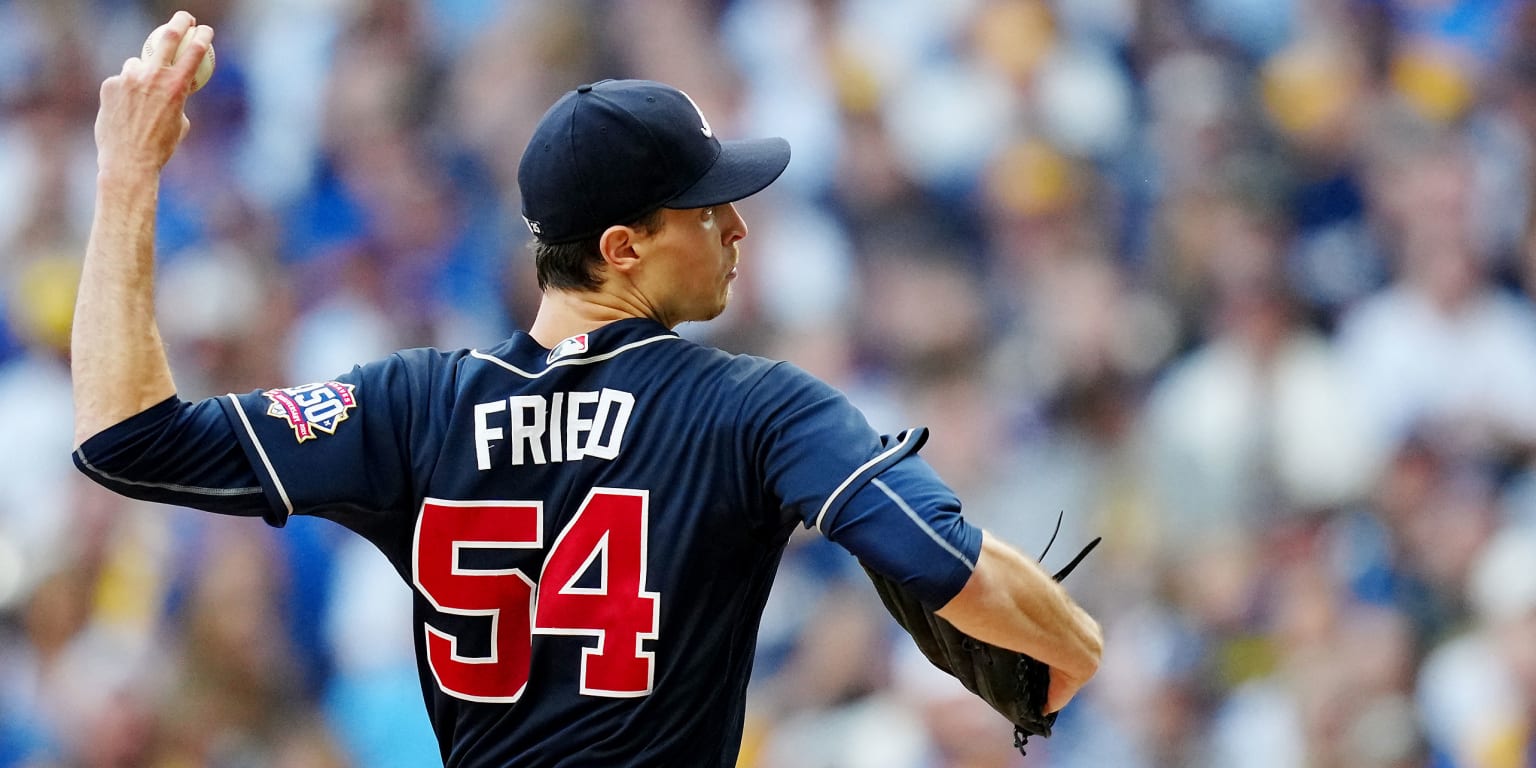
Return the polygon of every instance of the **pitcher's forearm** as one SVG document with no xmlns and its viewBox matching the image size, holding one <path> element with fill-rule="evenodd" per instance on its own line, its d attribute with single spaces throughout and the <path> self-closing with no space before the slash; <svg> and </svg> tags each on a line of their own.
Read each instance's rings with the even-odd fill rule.
<svg viewBox="0 0 1536 768">
<path fill-rule="evenodd" d="M 176 393 L 155 318 L 154 301 L 154 226 L 158 185 L 158 169 L 142 168 L 102 168 L 98 175 L 96 209 L 82 272 L 72 329 L 71 356 L 74 403 L 74 436 L 76 445 L 98 432 Z"/>
<path fill-rule="evenodd" d="M 1026 653 L 1054 668 L 1063 670 L 1085 680 L 1096 672 L 1102 653 L 1102 635 L 1098 624 L 1035 562 L 988 533 L 984 537 L 981 555 L 969 583 L 938 614 L 966 633 L 995 645 Z"/>
</svg>

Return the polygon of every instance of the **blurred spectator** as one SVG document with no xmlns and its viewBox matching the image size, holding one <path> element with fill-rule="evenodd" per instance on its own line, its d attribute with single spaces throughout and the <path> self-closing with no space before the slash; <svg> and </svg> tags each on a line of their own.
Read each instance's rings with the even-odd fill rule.
<svg viewBox="0 0 1536 768">
<path fill-rule="evenodd" d="M 1472 212 L 1476 209 L 1475 180 L 1465 144 L 1457 136 L 1411 121 L 1386 123 L 1372 149 L 1371 195 L 1373 208 L 1393 257 L 1395 276 L 1391 286 L 1361 301 L 1341 321 L 1338 342 L 1339 353 L 1362 391 L 1372 393 L 1365 404 L 1374 430 L 1394 444 L 1416 428 L 1434 429 L 1456 449 L 1483 455 L 1529 444 L 1536 435 L 1536 315 L 1529 303 L 1509 294 L 1491 279 L 1488 254 L 1480 251 L 1472 229 Z"/>
<path fill-rule="evenodd" d="M 1362 498 L 1380 461 L 1380 442 L 1360 415 L 1365 401 L 1353 388 L 1325 340 L 1300 323 L 1290 301 L 1276 281 L 1272 248 L 1247 255 L 1256 262 L 1228 267 L 1230 274 L 1218 275 L 1211 341 L 1174 365 L 1150 395 L 1146 413 L 1151 421 L 1153 462 L 1160 467 L 1160 488 L 1169 522 L 1186 531 L 1209 535 L 1231 528 L 1257 530 L 1289 514 L 1325 512 Z M 1244 238 L 1241 230 L 1226 237 L 1225 256 L 1240 261 Z"/>
<path fill-rule="evenodd" d="M 1468 630 L 1436 648 L 1424 662 L 1418 689 L 1423 724 L 1432 745 L 1455 764 L 1484 768 L 1527 766 L 1536 761 L 1536 659 L 1530 639 L 1536 630 L 1536 536 L 1529 527 L 1509 527 L 1492 540 L 1480 554 L 1467 590 L 1475 622 Z"/>
</svg>

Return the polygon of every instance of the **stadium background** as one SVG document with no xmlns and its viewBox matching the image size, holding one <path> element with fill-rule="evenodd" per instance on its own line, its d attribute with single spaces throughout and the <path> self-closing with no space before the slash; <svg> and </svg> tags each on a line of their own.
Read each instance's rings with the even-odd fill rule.
<svg viewBox="0 0 1536 768">
<path fill-rule="evenodd" d="M 846 390 L 880 428 L 934 427 L 926 455 L 959 492 L 974 520 L 1037 552 L 1059 510 L 1067 520 L 1056 560 L 1097 532 L 1108 542 L 1073 578 L 1072 590 L 1104 623 L 1108 646 L 1101 673 L 1062 718 L 1057 735 L 1020 760 L 1000 719 L 929 671 L 892 629 L 846 556 L 810 535 L 794 540 L 764 622 L 743 767 L 1117 766 L 1501 768 L 1536 765 L 1536 306 L 1536 218 L 1536 5 L 1507 0 L 596 0 L 184 0 L 182 5 L 218 29 L 219 72 L 188 108 L 195 128 L 164 175 L 159 232 L 161 322 L 184 398 L 314 381 L 406 345 L 485 346 L 530 321 L 536 300 L 514 181 L 518 154 L 540 112 L 568 87 L 605 76 L 655 77 L 687 89 L 723 136 L 786 135 L 796 156 L 784 180 L 742 206 L 750 224 L 735 304 L 721 320 L 684 331 L 728 349 L 789 358 Z M 73 287 L 92 209 L 96 88 L 175 5 L 127 0 L 6 0 L 0 9 L 0 766 L 419 766 L 434 759 L 411 664 L 406 592 L 379 555 L 326 521 L 296 520 L 286 528 L 124 501 L 93 487 L 71 468 L 67 331 Z"/>
</svg>

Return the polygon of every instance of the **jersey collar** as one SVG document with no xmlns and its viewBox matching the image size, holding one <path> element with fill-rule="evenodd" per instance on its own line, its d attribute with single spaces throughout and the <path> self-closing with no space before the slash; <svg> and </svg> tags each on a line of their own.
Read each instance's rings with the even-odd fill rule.
<svg viewBox="0 0 1536 768">
<path fill-rule="evenodd" d="M 675 332 L 650 318 L 627 318 L 563 340 L 551 348 L 545 348 L 524 331 L 517 332 L 506 342 L 491 350 L 470 352 L 473 357 L 487 361 L 527 378 L 538 378 L 548 371 L 565 366 L 590 364 L 609 359 L 631 349 L 655 343 L 681 339 Z"/>
</svg>

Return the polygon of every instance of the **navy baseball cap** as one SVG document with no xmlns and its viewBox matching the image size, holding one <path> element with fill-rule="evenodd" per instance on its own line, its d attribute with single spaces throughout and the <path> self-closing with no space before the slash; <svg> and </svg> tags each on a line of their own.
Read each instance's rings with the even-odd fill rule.
<svg viewBox="0 0 1536 768">
<path fill-rule="evenodd" d="M 682 91 L 658 82 L 642 80 L 603 80 L 568 92 L 543 115 L 522 157 L 518 173 L 523 216 L 531 232 L 544 244 L 566 243 L 601 234 L 607 227 L 630 222 L 658 208 L 697 208 L 737 201 L 762 190 L 782 174 L 790 159 L 790 145 L 782 138 L 719 141 L 698 106 Z"/>
</svg>

